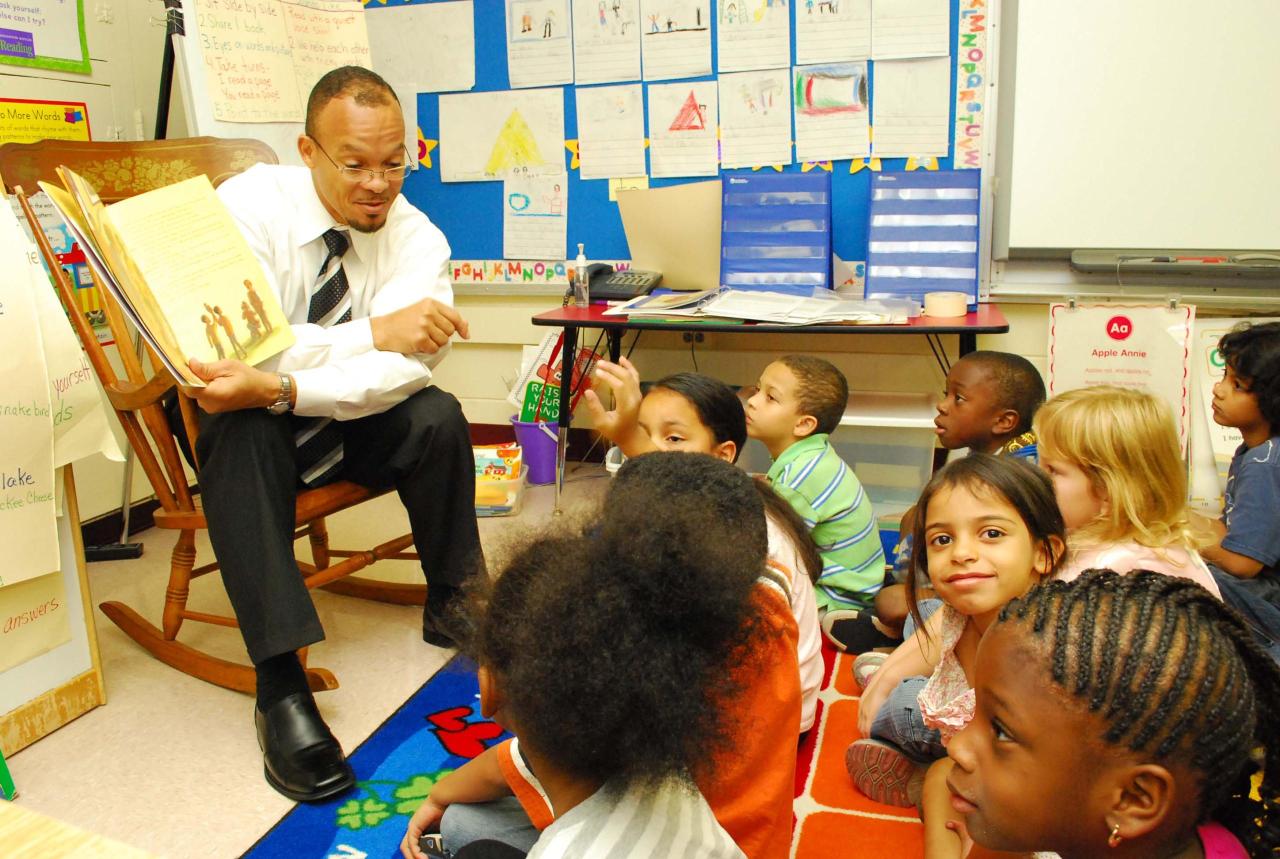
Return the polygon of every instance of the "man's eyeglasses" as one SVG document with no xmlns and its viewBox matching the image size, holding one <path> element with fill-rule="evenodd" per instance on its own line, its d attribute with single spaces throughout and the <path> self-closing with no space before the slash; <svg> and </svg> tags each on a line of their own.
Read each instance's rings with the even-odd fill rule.
<svg viewBox="0 0 1280 859">
<path fill-rule="evenodd" d="M 403 147 L 405 158 L 405 164 L 380 170 L 341 165 L 327 153 L 315 138 L 311 138 L 317 147 L 334 166 L 343 179 L 354 184 L 361 184 L 369 182 L 377 178 L 383 178 L 389 183 L 402 181 L 410 168 L 408 149 Z"/>
</svg>

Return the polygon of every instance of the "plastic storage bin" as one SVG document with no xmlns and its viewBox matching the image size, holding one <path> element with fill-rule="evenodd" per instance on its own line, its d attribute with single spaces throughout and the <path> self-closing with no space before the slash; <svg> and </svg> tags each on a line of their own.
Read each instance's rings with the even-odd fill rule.
<svg viewBox="0 0 1280 859">
<path fill-rule="evenodd" d="M 931 475 L 936 438 L 934 419 L 936 412 L 933 395 L 920 393 L 853 392 L 840 426 L 832 436 L 832 442 L 844 460 L 852 467 L 871 499 L 878 517 L 898 516 L 914 503 Z"/>
<path fill-rule="evenodd" d="M 517 477 L 506 479 L 478 478 L 476 482 L 475 508 L 477 517 L 492 517 L 514 515 L 520 511 L 525 483 L 525 475 L 523 471 Z"/>
</svg>

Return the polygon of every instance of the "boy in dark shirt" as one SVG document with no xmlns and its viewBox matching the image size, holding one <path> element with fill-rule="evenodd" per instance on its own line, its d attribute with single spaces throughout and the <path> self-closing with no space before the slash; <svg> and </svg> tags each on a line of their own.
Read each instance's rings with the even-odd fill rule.
<svg viewBox="0 0 1280 859">
<path fill-rule="evenodd" d="M 1280 547 L 1280 519 L 1275 515 L 1280 503 L 1280 323 L 1257 324 L 1244 323 L 1222 337 L 1218 347 L 1226 365 L 1223 378 L 1214 385 L 1212 410 L 1214 422 L 1241 430 L 1243 441 L 1231 460 L 1221 520 L 1206 520 L 1218 542 L 1200 551 L 1220 587 L 1224 599 L 1248 618 L 1265 647 L 1280 661 Z"/>
</svg>

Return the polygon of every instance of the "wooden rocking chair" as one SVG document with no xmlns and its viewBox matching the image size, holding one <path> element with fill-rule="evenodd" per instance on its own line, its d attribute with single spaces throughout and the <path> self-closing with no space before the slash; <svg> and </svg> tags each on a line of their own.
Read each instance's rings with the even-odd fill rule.
<svg viewBox="0 0 1280 859">
<path fill-rule="evenodd" d="M 185 620 L 237 627 L 236 618 L 195 611 L 187 607 L 190 579 L 218 570 L 217 562 L 196 567 L 195 533 L 207 527 L 199 500 L 192 495 L 178 448 L 160 399 L 176 388 L 184 426 L 194 451 L 197 428 L 195 406 L 149 348 L 150 371 L 127 344 L 133 342 L 120 308 L 105 289 L 93 284 L 118 349 L 125 377 L 117 377 L 26 198 L 38 191 L 37 180 L 60 184 L 55 168 L 63 164 L 88 179 L 106 204 L 204 173 L 215 185 L 258 162 L 277 163 L 275 153 L 259 140 L 200 138 L 132 143 L 91 143 L 56 141 L 0 145 L 0 179 L 17 196 L 77 334 L 160 504 L 154 518 L 157 527 L 180 531 L 173 554 L 160 629 L 127 605 L 110 600 L 99 607 L 118 627 L 158 659 L 187 674 L 236 691 L 253 693 L 256 675 L 251 665 L 228 662 L 176 640 Z M 424 605 L 426 587 L 347 577 L 380 559 L 417 559 L 410 533 L 363 551 L 331 549 L 324 518 L 384 493 L 341 480 L 321 488 L 300 491 L 297 499 L 295 540 L 306 536 L 314 563 L 297 562 L 308 588 L 323 587 L 333 592 L 404 605 Z M 309 685 L 315 691 L 337 688 L 337 679 L 325 668 L 307 668 Z"/>
</svg>

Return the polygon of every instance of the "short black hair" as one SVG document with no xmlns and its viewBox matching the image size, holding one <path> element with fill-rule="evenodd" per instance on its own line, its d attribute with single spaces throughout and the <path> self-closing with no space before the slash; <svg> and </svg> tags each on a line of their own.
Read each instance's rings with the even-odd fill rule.
<svg viewBox="0 0 1280 859">
<path fill-rule="evenodd" d="M 500 679 L 507 709 L 520 740 L 575 778 L 648 786 L 673 778 L 687 782 L 715 777 L 717 761 L 725 759 L 742 727 L 726 703 L 746 685 L 766 630 L 753 600 L 758 577 L 764 575 L 767 543 L 762 502 L 751 477 L 731 464 L 707 455 L 682 452 L 654 452 L 627 461 L 614 478 L 599 515 L 576 529 L 537 532 L 516 550 L 492 585 L 484 575 L 469 584 L 471 623 L 462 638 L 467 650 Z"/>
<path fill-rule="evenodd" d="M 391 86 L 380 76 L 371 70 L 356 66 L 344 66 L 329 71 L 318 80 L 308 97 L 304 130 L 307 135 L 314 138 L 315 122 L 322 109 L 331 101 L 340 97 L 350 95 L 359 105 L 373 107 L 393 103 L 399 105 L 399 100 Z"/>
<path fill-rule="evenodd" d="M 1031 362 L 1021 355 L 999 351 L 979 350 L 963 356 L 962 360 L 978 363 L 987 368 L 994 387 L 996 408 L 1016 411 L 1019 421 L 1015 433 L 1022 433 L 1030 430 L 1036 410 L 1046 401 L 1046 390 L 1042 377 Z"/>
<path fill-rule="evenodd" d="M 812 415 L 817 421 L 816 433 L 831 433 L 838 427 L 847 407 L 849 394 L 847 380 L 841 371 L 828 361 L 813 356 L 793 354 L 784 356 L 778 360 L 795 375 L 798 383 L 798 403 L 801 415 Z"/>
<path fill-rule="evenodd" d="M 744 408 L 736 392 L 724 382 L 704 374 L 692 372 L 680 372 L 666 376 L 654 383 L 650 390 L 657 389 L 669 390 L 685 398 L 697 413 L 700 420 L 711 431 L 717 445 L 729 440 L 735 443 L 735 462 L 741 454 L 747 439 L 747 433 Z"/>
<path fill-rule="evenodd" d="M 1218 348 L 1226 364 L 1248 387 L 1248 391 L 1256 397 L 1260 413 L 1269 422 L 1272 435 L 1280 428 L 1280 321 L 1257 324 L 1245 322 L 1238 325 L 1220 339 Z"/>
</svg>

